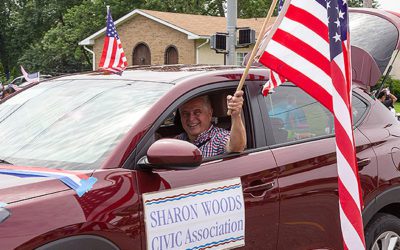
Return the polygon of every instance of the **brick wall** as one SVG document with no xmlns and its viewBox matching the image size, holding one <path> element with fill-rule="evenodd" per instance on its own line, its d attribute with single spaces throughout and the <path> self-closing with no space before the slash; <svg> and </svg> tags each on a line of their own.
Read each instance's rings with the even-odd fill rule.
<svg viewBox="0 0 400 250">
<path fill-rule="evenodd" d="M 148 45 L 151 53 L 151 64 L 164 64 L 164 56 L 166 48 L 171 44 L 177 47 L 179 59 L 178 63 L 183 64 L 192 64 L 196 63 L 195 55 L 196 56 L 195 40 L 189 40 L 186 34 L 183 33 L 140 15 L 137 15 L 129 20 L 125 23 L 117 26 L 117 31 L 120 37 L 123 48 L 128 61 L 128 66 L 132 65 L 132 55 L 134 47 L 139 43 L 143 42 Z M 102 36 L 95 40 L 95 44 L 93 50 L 96 55 L 96 69 L 98 66 L 103 46 L 104 36 Z"/>
</svg>

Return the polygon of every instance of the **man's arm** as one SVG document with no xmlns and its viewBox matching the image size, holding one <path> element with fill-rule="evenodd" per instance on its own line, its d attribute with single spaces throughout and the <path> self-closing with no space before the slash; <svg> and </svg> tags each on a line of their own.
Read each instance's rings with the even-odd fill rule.
<svg viewBox="0 0 400 250">
<path fill-rule="evenodd" d="M 393 105 L 397 100 L 397 97 L 390 93 L 390 97 L 392 100 Z"/>
<path fill-rule="evenodd" d="M 243 103 L 244 102 L 243 95 L 243 91 L 236 91 L 234 96 L 227 96 L 227 102 L 228 108 L 231 112 L 231 124 L 230 137 L 226 146 L 226 150 L 228 153 L 233 152 L 243 152 L 245 148 L 246 144 L 246 133 L 244 125 L 242 121 L 241 114 Z"/>
</svg>

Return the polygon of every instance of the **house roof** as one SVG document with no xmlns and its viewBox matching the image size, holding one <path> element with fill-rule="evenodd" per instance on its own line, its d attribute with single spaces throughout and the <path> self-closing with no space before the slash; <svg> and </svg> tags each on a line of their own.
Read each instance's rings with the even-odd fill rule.
<svg viewBox="0 0 400 250">
<path fill-rule="evenodd" d="M 151 10 L 146 10 L 136 9 L 114 22 L 117 27 L 137 15 L 141 15 L 188 35 L 188 39 L 197 39 L 208 38 L 217 32 L 222 32 L 226 31 L 226 18 L 222 17 L 198 15 L 177 13 L 155 11 Z M 249 19 L 237 19 L 237 27 L 249 27 L 256 30 L 256 35 L 260 31 L 265 18 L 253 18 Z M 105 33 L 105 27 L 90 36 L 79 42 L 79 45 L 93 45 L 95 39 L 101 36 Z M 276 19 L 273 16 L 267 26 L 272 25 Z"/>
</svg>

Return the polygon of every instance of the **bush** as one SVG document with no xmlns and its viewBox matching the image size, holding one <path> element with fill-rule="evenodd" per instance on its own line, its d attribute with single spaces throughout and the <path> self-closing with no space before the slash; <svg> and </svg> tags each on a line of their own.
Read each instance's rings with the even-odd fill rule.
<svg viewBox="0 0 400 250">
<path fill-rule="evenodd" d="M 393 79 L 393 78 L 389 76 L 386 80 L 384 84 L 384 88 L 389 87 L 391 93 L 395 95 L 399 101 L 400 99 L 400 80 L 396 79 Z M 377 90 L 380 88 L 383 77 L 378 81 L 378 82 L 376 86 L 374 86 L 373 90 Z"/>
</svg>

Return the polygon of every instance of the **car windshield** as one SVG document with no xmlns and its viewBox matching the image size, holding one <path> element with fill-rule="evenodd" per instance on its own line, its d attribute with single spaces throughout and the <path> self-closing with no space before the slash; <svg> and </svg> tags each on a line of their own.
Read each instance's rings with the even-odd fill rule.
<svg viewBox="0 0 400 250">
<path fill-rule="evenodd" d="M 50 168 L 73 169 L 95 169 L 100 167 L 102 161 L 127 132 L 142 116 L 152 104 L 156 102 L 172 85 L 164 83 L 117 80 L 56 80 L 42 83 L 26 90 L 8 100 L 0 105 L 0 159 L 6 160 L 16 165 L 27 165 L 42 166 Z"/>
</svg>

